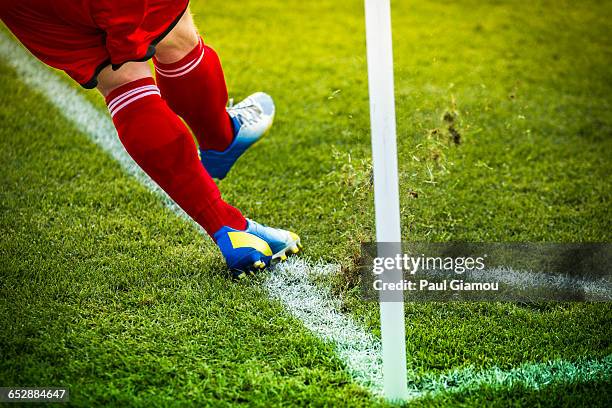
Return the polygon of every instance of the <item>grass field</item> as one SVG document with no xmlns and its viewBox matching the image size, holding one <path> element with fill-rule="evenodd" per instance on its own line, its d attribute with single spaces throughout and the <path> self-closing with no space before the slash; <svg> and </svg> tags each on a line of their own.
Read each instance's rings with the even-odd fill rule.
<svg viewBox="0 0 612 408">
<path fill-rule="evenodd" d="M 98 147 L 55 106 L 22 81 L 8 60 L 0 58 L 0 164 L 2 168 L 0 198 L 0 386 L 69 386 L 72 405 L 184 405 L 211 406 L 250 405 L 385 406 L 376 395 L 355 381 L 332 344 L 315 336 L 277 300 L 271 300 L 259 280 L 237 284 L 230 281 L 213 243 L 173 212 Z M 612 39 L 610 2 L 494 1 L 394 1 L 393 13 L 403 238 L 408 241 L 539 242 L 610 242 L 612 227 Z M 360 301 L 354 266 L 361 242 L 374 240 L 365 41 L 362 1 L 208 1 L 191 4 L 199 26 L 223 60 L 231 95 L 237 100 L 259 89 L 273 94 L 279 111 L 273 131 L 247 155 L 220 186 L 225 197 L 254 219 L 300 232 L 306 247 L 305 259 L 341 264 L 341 273 L 317 281 L 342 301 L 342 311 L 378 337 L 378 306 Z M 436 392 L 411 402 L 417 406 L 608 406 L 612 400 L 612 307 L 608 304 L 406 304 L 408 364 L 416 388 L 422 379 L 456 370 L 511 370 L 522 365 L 566 361 L 578 364 L 594 359 L 604 363 L 596 380 L 583 381 L 579 375 L 540 387 L 491 384 L 452 393 Z M 100 112 L 106 108 L 97 93 L 80 91 Z"/>
</svg>

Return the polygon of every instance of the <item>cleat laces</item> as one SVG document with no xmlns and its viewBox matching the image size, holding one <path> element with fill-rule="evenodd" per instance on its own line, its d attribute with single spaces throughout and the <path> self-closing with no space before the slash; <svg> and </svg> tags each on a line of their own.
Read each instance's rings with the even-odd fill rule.
<svg viewBox="0 0 612 408">
<path fill-rule="evenodd" d="M 252 125 L 258 122 L 263 114 L 264 113 L 258 103 L 256 103 L 253 99 L 249 97 L 242 101 L 237 105 L 233 105 L 233 99 L 231 99 L 227 111 L 230 116 L 239 123 L 241 127 L 245 125 L 247 126 Z"/>
</svg>

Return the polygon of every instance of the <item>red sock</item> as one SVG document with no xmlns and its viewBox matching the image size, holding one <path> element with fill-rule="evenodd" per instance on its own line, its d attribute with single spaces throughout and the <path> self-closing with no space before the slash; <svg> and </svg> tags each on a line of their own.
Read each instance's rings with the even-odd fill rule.
<svg viewBox="0 0 612 408">
<path fill-rule="evenodd" d="M 238 210 L 223 201 L 216 185 L 199 161 L 195 144 L 188 129 L 160 96 L 160 92 L 152 78 L 145 78 L 124 85 L 111 92 L 106 99 L 112 117 L 120 139 L 127 151 L 140 167 L 190 216 L 208 232 L 211 236 L 223 226 L 229 226 L 236 229 L 246 229 L 246 221 Z"/>
<path fill-rule="evenodd" d="M 161 93 L 171 109 L 184 119 L 196 136 L 201 148 L 223 151 L 231 144 L 234 135 L 231 120 L 226 111 L 228 96 L 224 75 L 218 56 L 213 49 L 205 45 L 200 37 L 199 44 L 187 55 L 177 62 L 170 64 L 162 64 L 154 58 L 157 80 Z"/>
</svg>

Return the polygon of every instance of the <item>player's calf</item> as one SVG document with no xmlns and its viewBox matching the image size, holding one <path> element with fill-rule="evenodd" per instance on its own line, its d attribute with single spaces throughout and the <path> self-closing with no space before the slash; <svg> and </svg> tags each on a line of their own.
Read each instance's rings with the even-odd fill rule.
<svg viewBox="0 0 612 408">
<path fill-rule="evenodd" d="M 236 229 L 245 229 L 246 221 L 239 211 L 222 200 L 217 186 L 203 168 L 198 158 L 196 146 L 188 129 L 160 96 L 160 92 L 152 78 L 148 77 L 122 85 L 111 92 L 106 97 L 109 110 L 121 141 L 130 155 L 138 164 L 184 211 L 205 229 L 211 235 L 226 225 Z"/>
</svg>

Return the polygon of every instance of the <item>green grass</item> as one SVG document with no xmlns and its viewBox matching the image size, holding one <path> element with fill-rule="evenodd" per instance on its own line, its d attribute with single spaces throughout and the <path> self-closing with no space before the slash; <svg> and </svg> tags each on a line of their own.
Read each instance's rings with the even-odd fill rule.
<svg viewBox="0 0 612 408">
<path fill-rule="evenodd" d="M 221 259 L 210 242 L 163 207 L 157 198 L 131 179 L 33 91 L 24 87 L 2 62 L 0 81 L 0 157 L 2 188 L 0 194 L 0 328 L 0 385 L 69 385 L 74 405 L 171 405 L 183 400 L 202 406 L 241 403 L 252 405 L 369 405 L 379 403 L 351 381 L 329 344 L 321 343 L 260 289 L 257 282 L 236 285 L 227 280 Z M 393 2 L 394 36 L 403 238 L 412 241 L 484 241 L 609 242 L 612 234 L 612 145 L 611 84 L 612 42 L 609 19 L 612 9 L 610 2 L 462 1 Z M 344 301 L 345 309 L 377 335 L 377 306 L 360 301 L 352 266 L 361 242 L 374 239 L 364 25 L 361 1 L 316 1 L 223 2 L 216 0 L 192 4 L 199 27 L 221 56 L 232 96 L 238 99 L 260 89 L 273 94 L 279 111 L 273 132 L 257 145 L 220 185 L 225 197 L 254 219 L 296 230 L 305 240 L 308 258 L 342 263 L 343 274 L 326 282 Z M 612 307 L 608 304 L 554 304 L 534 307 L 505 304 L 407 304 L 408 364 L 418 375 L 469 366 L 510 368 L 526 363 L 611 355 Z M 517 387 L 439 396 L 419 401 L 417 405 L 605 405 L 611 398 L 609 375 L 599 383 L 556 385 L 536 391 Z M 103 110 L 103 100 L 92 91 L 87 96 Z"/>
</svg>

